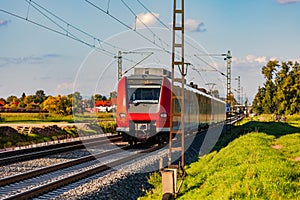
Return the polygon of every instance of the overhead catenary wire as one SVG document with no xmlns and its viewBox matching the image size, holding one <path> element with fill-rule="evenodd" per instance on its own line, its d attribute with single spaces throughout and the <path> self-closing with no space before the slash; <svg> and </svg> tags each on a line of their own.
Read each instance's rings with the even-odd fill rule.
<svg viewBox="0 0 300 200">
<path fill-rule="evenodd" d="M 218 72 L 223 76 L 227 77 L 227 75 L 226 75 L 215 67 L 203 59 L 199 56 L 195 54 L 194 56 L 206 64 L 210 67 Z"/>
<path fill-rule="evenodd" d="M 107 12 L 102 8 L 98 6 L 89 0 L 85 0 L 85 2 L 86 2 L 95 8 L 107 15 L 119 23 L 124 26 L 128 29 L 133 31 L 139 35 L 141 37 L 151 43 L 160 48 L 166 52 L 170 54 L 172 53 L 170 52 L 172 51 L 168 50 L 162 46 L 160 46 L 152 40 L 147 37 L 132 27 L 128 25 L 124 22 L 108 12 Z"/>
<path fill-rule="evenodd" d="M 139 4 L 153 16 L 160 24 L 170 31 L 172 31 L 171 27 L 167 25 L 161 20 L 149 9 L 139 0 L 136 0 Z M 193 48 L 199 51 L 200 52 L 204 52 L 192 44 L 188 41 L 186 41 L 184 42 Z M 177 35 L 176 33 L 176 37 L 177 37 L 181 38 Z"/>
<path fill-rule="evenodd" d="M 70 36 L 72 35 L 67 35 L 66 33 L 47 26 L 26 18 L 17 14 L 5 10 L 0 8 L 0 11 L 17 18 L 23 20 L 24 20 L 32 24 L 42 28 L 60 35 L 64 36 L 81 43 L 91 48 L 93 48 L 107 55 L 108 56 L 114 56 L 115 54 L 102 48 L 100 48 L 94 45 L 84 41 L 76 37 Z"/>
<path fill-rule="evenodd" d="M 137 21 L 137 19 L 153 34 L 154 40 L 154 45 L 155 45 L 162 49 L 166 52 L 171 55 L 173 53 L 169 51 L 164 50 L 166 49 L 162 47 L 164 42 L 169 48 L 171 48 L 170 45 L 169 45 L 165 42 L 159 37 L 144 23 L 126 3 L 122 0 L 121 0 L 122 2 L 129 10 L 134 16 Z M 139 1 L 138 1 L 148 12 L 158 20 L 161 24 L 167 28 L 167 30 L 171 31 L 172 33 L 172 30 L 163 22 L 155 15 L 154 15 L 152 11 L 151 11 L 143 4 Z M 161 46 L 157 45 L 155 42 L 155 38 L 159 38 L 157 39 L 161 42 Z M 179 60 L 181 56 L 179 56 L 180 52 L 174 53 L 176 54 L 175 57 L 177 57 Z M 134 32 L 138 33 L 136 30 L 136 26 L 134 29 L 130 28 L 130 29 L 136 31 Z"/>
<path fill-rule="evenodd" d="M 18 18 L 26 21 L 40 27 L 64 36 L 81 43 L 87 46 L 103 53 L 108 56 L 116 56 L 116 53 L 106 49 L 102 47 L 102 43 L 116 49 L 123 50 L 121 51 L 126 51 L 125 49 L 116 46 L 106 42 L 100 39 L 85 31 L 84 31 L 68 22 L 39 4 L 32 0 L 25 0 L 28 4 L 27 10 L 26 17 L 1 9 L 0 10 L 1 11 L 8 14 Z M 108 0 L 106 8 L 104 9 L 96 5 L 89 0 L 84 1 L 88 3 L 112 18 L 130 30 L 134 31 L 136 33 L 146 40 L 170 54 L 173 53 L 163 45 L 167 43 L 164 41 L 155 33 L 144 23 L 137 16 L 132 9 L 128 7 L 131 11 L 136 17 L 136 19 L 140 21 L 153 35 L 155 41 L 145 36 L 141 33 L 132 27 L 116 17 L 109 12 L 110 6 L 110 0 Z M 59 29 L 52 28 L 46 25 L 40 23 L 29 18 L 29 13 L 33 7 L 36 10 L 48 20 L 55 25 Z M 149 9 L 139 0 L 136 1 L 153 16 L 160 23 L 169 30 L 172 29 L 161 20 Z M 86 40 L 82 39 L 74 34 L 71 29 L 73 29 L 77 31 L 91 39 L 91 42 Z M 200 58 L 199 59 L 209 66 L 213 66 L 212 65 Z M 53 18 L 58 20 L 65 25 L 63 26 L 56 22 Z M 186 43 L 190 45 L 194 48 L 200 51 L 198 48 L 186 41 Z M 135 61 L 128 59 L 124 57 L 124 59 L 131 62 L 136 63 Z M 160 42 L 155 42 L 156 37 Z M 128 5 L 122 0 L 121 0 L 125 5 Z M 219 70 L 215 70 L 222 74 Z"/>
<path fill-rule="evenodd" d="M 56 25 L 65 31 L 66 31 L 66 34 L 70 34 L 70 32 L 68 29 L 71 28 L 70 27 L 90 38 L 94 41 L 98 41 L 100 45 L 103 44 L 105 44 L 113 48 L 125 51 L 126 50 L 122 48 L 115 45 L 113 45 L 98 38 L 85 31 L 84 31 L 68 22 L 52 12 L 47 9 L 39 4 L 32 0 L 24 0 L 33 6 L 37 11 L 48 19 Z M 62 27 L 48 16 L 39 9 L 45 10 L 44 11 L 57 19 L 66 25 L 67 25 L 67 29 L 66 29 Z M 36 8 L 39 7 L 40 9 Z"/>
<path fill-rule="evenodd" d="M 137 0 L 138 3 L 152 15 L 159 23 L 169 30 L 171 30 L 169 26 L 168 26 L 155 15 L 154 15 L 152 11 L 147 8 L 141 1 Z"/>
<path fill-rule="evenodd" d="M 97 9 L 110 17 L 119 23 L 124 26 L 128 29 L 133 31 L 143 38 L 144 39 L 158 47 L 162 49 L 171 55 L 172 53 L 171 51 L 166 49 L 161 45 L 161 46 L 156 43 L 152 40 L 148 38 L 139 32 L 134 28 L 130 26 L 124 22 L 120 19 L 111 14 L 110 13 L 108 10 L 105 10 L 99 6 L 89 0 L 85 0 L 85 2 L 86 2 Z M 139 18 L 137 16 L 129 6 L 122 0 L 121 0 L 126 7 L 134 14 L 135 18 Z M 151 13 L 151 15 L 155 16 L 156 19 L 158 19 L 146 6 L 139 1 L 138 1 L 145 9 Z M 160 24 L 161 23 L 170 31 L 172 30 L 164 23 L 160 20 Z M 150 32 L 154 34 L 154 38 L 158 38 L 162 43 L 162 40 L 152 31 Z M 189 45 L 201 52 L 198 48 L 193 45 L 189 43 Z M 143 23 L 144 24 L 146 28 L 150 29 L 147 25 Z"/>
<path fill-rule="evenodd" d="M 167 30 L 172 31 L 171 27 L 167 25 L 161 20 L 149 9 L 139 0 L 135 0 L 148 12 L 163 26 L 167 29 Z M 224 73 L 219 70 L 203 59 L 198 57 L 201 61 L 210 67 L 214 69 L 213 70 L 220 73 L 221 75 L 226 76 Z M 202 53 L 204 53 L 203 50 L 201 50 L 197 47 L 188 41 L 185 40 L 185 43 L 194 49 Z M 191 68 L 191 69 L 197 71 L 197 72 L 200 76 L 203 81 L 206 82 L 202 76 L 199 69 L 198 71 L 197 68 L 195 65 L 191 65 L 195 67 Z M 208 55 L 215 56 L 220 56 L 220 54 L 210 54 Z M 180 38 L 180 36 L 177 35 L 175 36 Z M 223 53 L 222 56 L 224 56 Z M 204 54 L 207 55 L 209 54 Z M 191 55 L 190 57 L 192 58 Z"/>
<path fill-rule="evenodd" d="M 162 40 L 161 38 L 148 27 L 137 15 L 129 6 L 124 0 L 120 0 L 125 6 L 134 16 L 136 20 L 137 20 L 144 25 L 147 29 L 148 30 L 151 32 L 154 38 L 154 42 L 155 42 L 155 38 L 158 38 L 160 42 L 165 44 L 166 46 L 170 48 L 170 45 Z"/>
<path fill-rule="evenodd" d="M 0 12 L 2 12 L 12 16 L 30 23 L 41 28 L 69 38 L 73 40 L 83 44 L 100 52 L 110 57 L 115 57 L 116 53 L 110 51 L 102 47 L 102 43 L 114 48 L 118 49 L 127 50 L 122 48 L 103 41 L 103 40 L 93 36 L 90 34 L 80 29 L 58 16 L 53 13 L 47 9 L 41 6 L 37 3 L 32 0 L 25 0 L 28 4 L 27 12 L 25 17 L 22 16 L 17 14 L 0 8 Z M 30 7 L 32 7 L 37 10 L 37 12 L 44 16 L 45 18 L 55 25 L 59 29 L 52 28 L 46 25 L 39 23 L 36 21 L 29 19 L 29 11 Z M 69 29 L 71 27 L 85 35 L 93 39 L 93 43 L 83 40 L 71 33 Z M 43 10 L 65 24 L 67 28 L 65 28 L 59 24 L 53 19 L 45 13 L 41 10 Z M 128 61 L 137 64 L 135 63 L 137 62 L 127 58 L 123 58 Z M 99 42 L 99 46 L 95 45 L 95 41 Z"/>
</svg>

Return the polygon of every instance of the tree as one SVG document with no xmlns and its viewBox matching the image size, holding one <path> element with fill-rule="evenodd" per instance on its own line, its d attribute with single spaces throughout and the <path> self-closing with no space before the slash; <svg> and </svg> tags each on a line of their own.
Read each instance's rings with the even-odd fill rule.
<svg viewBox="0 0 300 200">
<path fill-rule="evenodd" d="M 291 62 L 285 63 L 287 62 L 282 62 L 282 64 L 279 69 L 276 75 L 275 81 L 276 89 L 274 97 L 274 101 L 276 105 L 276 113 L 279 114 L 288 114 L 288 108 L 290 104 L 290 101 L 289 92 L 292 82 L 292 80 L 290 76 L 289 75 L 290 67 L 292 64 Z"/>
<path fill-rule="evenodd" d="M 94 101 L 101 101 L 102 99 L 102 95 L 100 94 L 96 94 L 92 96 Z"/>
<path fill-rule="evenodd" d="M 44 101 L 42 105 L 43 109 L 43 110 L 47 110 L 50 113 L 62 115 L 68 115 L 72 114 L 72 108 L 70 103 L 67 97 L 65 96 L 58 95 L 57 97 L 50 96 Z"/>
<path fill-rule="evenodd" d="M 36 96 L 35 101 L 35 103 L 42 103 L 46 98 L 45 94 L 43 90 L 37 90 L 35 96 Z"/>
<path fill-rule="evenodd" d="M 70 94 L 68 96 L 69 102 L 71 103 L 73 111 L 73 113 L 83 113 L 84 111 L 83 105 L 82 102 L 82 97 L 79 92 L 74 92 L 76 93 Z"/>
<path fill-rule="evenodd" d="M 300 66 L 298 62 L 295 62 L 290 73 L 290 75 L 292 79 L 293 85 L 291 86 L 290 93 L 291 93 L 290 106 L 291 113 L 299 113 L 300 115 Z"/>
<path fill-rule="evenodd" d="M 35 103 L 36 99 L 36 96 L 34 95 L 29 95 L 24 98 L 23 102 L 26 106 L 25 107 L 29 109 L 32 109 L 33 108 L 31 104 L 34 103 Z"/>
<path fill-rule="evenodd" d="M 26 96 L 27 95 L 23 92 L 20 98 L 20 101 L 23 102 Z"/>
<path fill-rule="evenodd" d="M 8 97 L 7 96 L 6 102 L 11 103 L 19 101 L 18 100 L 18 98 L 16 96 L 12 95 Z"/>
<path fill-rule="evenodd" d="M 259 88 L 258 92 L 255 97 L 253 103 L 253 110 L 257 112 L 258 114 L 265 113 L 290 114 L 300 113 L 300 67 L 298 62 L 294 63 L 290 61 L 286 62 L 282 62 L 280 66 L 277 61 L 269 61 L 266 66 L 262 67 L 262 73 L 266 79 L 265 83 L 263 88 Z M 272 79 L 275 74 L 275 80 Z"/>
<path fill-rule="evenodd" d="M 262 104 L 263 99 L 265 95 L 265 88 L 263 88 L 265 87 L 261 88 L 259 86 L 258 91 L 254 99 L 253 104 L 253 110 L 258 114 L 262 114 L 264 112 Z"/>
<path fill-rule="evenodd" d="M 262 73 L 266 79 L 266 81 L 264 85 L 265 87 L 265 95 L 262 101 L 262 106 L 264 113 L 265 113 L 269 114 L 274 113 L 276 105 L 275 104 L 273 100 L 273 95 L 276 89 L 273 81 L 273 77 L 275 70 L 276 72 L 276 67 L 280 66 L 279 65 L 277 60 L 273 60 L 275 61 L 269 61 L 266 66 L 265 65 L 262 69 Z"/>
<path fill-rule="evenodd" d="M 116 98 L 117 96 L 117 92 L 115 91 L 111 92 L 110 93 L 110 100 L 112 98 Z"/>
</svg>

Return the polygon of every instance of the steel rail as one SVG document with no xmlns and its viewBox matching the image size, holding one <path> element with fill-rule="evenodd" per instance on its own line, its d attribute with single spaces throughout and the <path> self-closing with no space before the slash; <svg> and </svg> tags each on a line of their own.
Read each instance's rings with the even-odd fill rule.
<svg viewBox="0 0 300 200">
<path fill-rule="evenodd" d="M 39 195 L 53 190 L 60 187 L 74 182 L 79 180 L 90 176 L 107 170 L 112 168 L 113 167 L 123 164 L 127 162 L 143 156 L 148 153 L 158 150 L 162 146 L 156 146 L 149 149 L 136 153 L 132 155 L 103 165 L 97 166 L 94 168 L 83 171 L 69 176 L 38 187 L 33 188 L 29 190 L 13 195 L 6 198 L 4 198 L 8 200 L 15 199 L 27 199 L 35 197 Z"/>
<path fill-rule="evenodd" d="M 115 136 L 110 136 L 104 137 L 100 139 L 100 138 L 94 139 L 96 138 L 90 139 L 88 139 L 87 142 L 83 141 L 77 141 L 74 143 L 68 143 L 61 146 L 59 144 L 58 146 L 54 145 L 45 146 L 46 148 L 44 149 L 39 147 L 39 151 L 32 150 L 34 151 L 32 152 L 31 152 L 23 154 L 17 154 L 5 157 L 0 158 L 0 165 L 5 165 L 22 161 L 37 158 L 39 158 L 43 156 L 52 155 L 52 154 L 81 149 L 86 147 L 86 145 L 92 146 L 93 145 L 98 145 L 107 143 L 107 140 L 114 142 L 121 140 L 121 136 L 113 135 Z M 51 146 L 50 150 L 49 146 Z"/>
<path fill-rule="evenodd" d="M 7 177 L 0 179 L 0 187 L 4 186 L 21 181 L 23 180 L 32 178 L 37 176 L 55 171 L 76 165 L 78 165 L 82 163 L 98 159 L 106 156 L 124 151 L 129 149 L 131 148 L 127 146 L 125 147 L 119 148 L 109 151 L 92 155 L 85 156 L 81 158 L 65 162 L 50 166 L 41 168 L 36 170 L 29 171 L 29 172 L 19 174 Z"/>
</svg>

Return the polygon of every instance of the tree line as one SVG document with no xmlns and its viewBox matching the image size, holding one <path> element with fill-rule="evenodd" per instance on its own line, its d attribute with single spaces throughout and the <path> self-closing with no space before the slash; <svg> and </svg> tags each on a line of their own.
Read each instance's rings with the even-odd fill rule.
<svg viewBox="0 0 300 200">
<path fill-rule="evenodd" d="M 108 98 L 99 94 L 92 95 L 90 99 L 84 99 L 79 92 L 75 92 L 71 94 L 66 95 L 46 96 L 44 90 L 37 90 L 34 95 L 28 95 L 28 96 L 24 93 L 19 97 L 12 95 L 6 98 L 0 98 L 0 108 L 8 110 L 35 110 L 46 111 L 53 114 L 66 115 L 70 115 L 73 113 L 83 113 L 86 108 L 94 108 L 94 102 L 101 100 L 107 100 L 111 97 Z"/>
<path fill-rule="evenodd" d="M 256 95 L 253 102 L 253 110 L 258 114 L 276 114 L 281 115 L 300 114 L 300 66 L 298 62 L 293 62 L 291 61 L 279 63 L 276 59 L 272 61 L 269 61 L 266 65 L 262 67 L 262 73 L 265 79 L 263 87 L 259 87 Z"/>
</svg>

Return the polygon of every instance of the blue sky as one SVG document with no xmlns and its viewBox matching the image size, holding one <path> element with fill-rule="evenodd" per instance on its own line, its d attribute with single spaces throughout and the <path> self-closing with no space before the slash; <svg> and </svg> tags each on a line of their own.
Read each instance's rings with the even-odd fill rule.
<svg viewBox="0 0 300 200">
<path fill-rule="evenodd" d="M 153 56 L 141 63 L 142 66 L 161 65 L 168 67 L 171 56 L 159 49 L 164 46 L 167 50 L 171 40 L 171 33 L 166 30 L 157 31 L 154 27 L 164 28 L 156 19 L 160 19 L 168 27 L 172 22 L 173 0 L 138 0 L 152 12 L 152 15 L 136 0 L 89 0 L 108 13 L 103 13 L 84 0 L 35 0 L 30 2 L 19 0 L 1 0 L 0 5 L 0 72 L 0 96 L 5 98 L 11 95 L 21 96 L 24 91 L 27 95 L 32 94 L 41 89 L 48 95 L 68 94 L 78 90 L 84 97 L 96 93 L 107 94 L 116 88 L 117 78 L 117 63 L 114 57 L 117 53 L 120 46 L 123 51 L 157 52 Z M 222 54 L 230 50 L 233 56 L 232 69 L 232 84 L 233 90 L 237 88 L 236 76 L 240 76 L 244 94 L 251 100 L 257 92 L 258 87 L 263 84 L 263 78 L 261 74 L 261 68 L 271 59 L 299 61 L 300 43 L 300 2 L 295 0 L 189 0 L 185 2 L 185 14 L 186 40 L 193 46 L 198 46 L 197 50 L 186 49 L 187 56 L 201 55 L 204 61 L 189 57 L 198 72 L 189 68 L 187 80 L 196 82 L 203 87 L 208 83 L 216 83 L 215 89 L 224 94 L 226 81 L 218 72 L 212 71 L 211 65 L 226 74 L 226 64 L 221 57 L 209 57 L 202 54 Z M 25 20 L 26 18 L 31 21 L 56 30 L 63 31 L 59 27 L 42 15 L 32 6 L 40 5 L 66 21 L 96 38 L 118 46 L 114 47 L 98 42 L 76 31 L 65 23 L 58 22 L 61 27 L 88 43 L 97 45 L 97 49 L 104 49 L 115 55 L 108 55 L 67 37 L 33 24 Z M 154 41 L 155 45 L 146 41 L 133 31 L 129 31 L 129 27 L 144 28 L 144 24 L 154 29 L 157 36 L 156 40 L 148 30 L 136 30 Z M 148 54 L 140 55 L 127 54 L 123 64 L 125 69 L 133 65 L 133 61 L 138 62 Z M 21 19 L 2 11 L 8 11 L 25 19 Z M 122 21 L 123 25 L 112 18 L 108 14 Z M 132 14 L 126 6 L 127 4 L 136 15 Z M 51 20 L 58 20 L 52 15 Z"/>
</svg>

